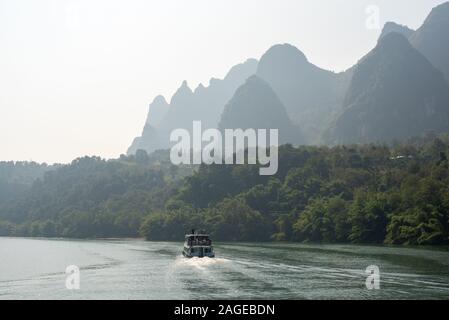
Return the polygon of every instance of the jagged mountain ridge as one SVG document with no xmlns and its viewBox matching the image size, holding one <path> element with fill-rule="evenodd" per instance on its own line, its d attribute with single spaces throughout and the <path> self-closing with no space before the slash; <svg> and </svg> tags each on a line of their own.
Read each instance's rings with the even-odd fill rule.
<svg viewBox="0 0 449 320">
<path fill-rule="evenodd" d="M 346 71 L 341 73 L 336 73 L 322 69 L 310 63 L 304 54 L 294 46 L 287 44 L 275 45 L 269 49 L 245 76 L 236 77 L 240 83 L 225 91 L 221 85 L 225 80 L 211 79 L 210 87 L 198 86 L 193 92 L 185 81 L 167 105 L 160 99 L 152 104 L 142 137 L 137 137 L 128 152 L 132 153 L 141 148 L 151 151 L 160 148 L 167 148 L 170 131 L 175 128 L 191 128 L 192 120 L 201 120 L 206 127 L 216 127 L 225 104 L 234 96 L 240 85 L 244 85 L 246 79 L 253 74 L 264 80 L 279 99 L 292 123 L 300 127 L 302 134 L 301 143 L 308 144 L 333 143 L 360 143 L 373 140 L 383 141 L 397 139 L 429 129 L 446 130 L 445 125 L 440 124 L 445 121 L 445 110 L 440 108 L 441 103 L 445 104 L 444 91 L 449 91 L 448 79 L 449 75 L 449 43 L 446 39 L 449 31 L 449 1 L 434 8 L 421 27 L 416 30 L 392 22 L 386 23 L 379 38 L 379 42 L 390 34 L 400 34 L 407 39 L 410 45 L 422 54 L 417 67 L 411 63 L 407 72 L 401 68 L 401 58 L 395 57 L 395 63 L 381 62 L 394 70 L 401 69 L 401 74 L 406 77 L 397 76 L 395 83 L 393 75 L 388 76 L 381 72 L 386 71 L 384 66 L 378 66 L 378 75 L 392 88 L 397 86 L 398 92 L 381 92 L 379 85 L 368 75 L 365 80 L 360 75 L 360 65 L 370 54 Z M 383 123 L 384 136 L 377 136 L 370 134 L 355 134 L 356 139 L 347 139 L 340 136 L 329 137 L 339 123 L 346 123 L 349 132 L 354 128 L 364 127 L 360 118 L 350 118 L 346 112 L 349 108 L 355 111 L 357 105 L 364 110 L 361 106 L 362 97 L 373 106 L 377 104 L 390 105 L 408 102 L 409 108 L 399 107 L 395 111 L 404 113 L 403 121 L 408 127 L 417 129 L 400 132 L 394 129 L 398 122 L 397 117 L 386 117 Z M 411 115 L 418 114 L 423 106 L 432 112 L 434 107 L 443 115 L 441 119 L 435 119 L 433 125 L 421 123 L 415 126 L 416 119 L 411 119 Z M 426 81 L 436 84 L 433 92 L 422 82 L 423 87 L 411 92 L 416 83 L 410 83 L 410 74 L 418 78 L 423 78 L 418 70 L 430 75 Z M 423 72 L 423 55 L 434 66 L 432 73 L 427 66 Z M 372 120 L 381 118 L 391 110 L 384 109 L 384 114 L 372 114 Z M 231 70 L 225 79 L 234 73 L 239 75 L 239 65 Z M 438 70 L 446 76 L 446 81 L 438 79 Z M 376 102 L 370 95 L 386 95 Z M 265 117 L 259 110 L 253 117 Z M 404 44 L 402 37 L 398 44 Z M 359 91 L 358 86 L 362 86 L 364 90 Z M 387 139 L 387 132 L 393 136 Z M 298 140 L 292 138 L 291 144 Z M 416 105 L 417 100 L 421 106 Z M 357 71 L 357 76 L 352 78 Z M 403 55 L 409 54 L 403 51 Z"/>
<path fill-rule="evenodd" d="M 248 59 L 248 60 L 231 68 L 225 78 L 221 80 L 214 78 L 211 79 L 208 88 L 200 84 L 193 92 L 185 80 L 181 86 L 172 97 L 168 106 L 165 114 L 159 122 L 152 120 L 153 112 L 152 113 L 153 103 L 150 107 L 148 118 L 141 136 L 134 139 L 132 144 L 127 153 L 131 154 L 135 153 L 138 149 L 143 149 L 149 152 L 159 149 L 165 149 L 170 147 L 169 139 L 170 133 L 173 129 L 182 128 L 186 129 L 190 131 L 194 120 L 201 120 L 204 128 L 217 128 L 223 108 L 240 85 L 244 83 L 246 79 L 256 72 L 258 61 L 254 59 Z"/>
<path fill-rule="evenodd" d="M 395 139 L 402 140 L 414 136 L 420 135 L 427 131 L 441 132 L 449 130 L 449 87 L 443 76 L 419 51 L 414 48 L 402 34 L 392 32 L 383 36 L 376 47 L 358 63 L 354 69 L 354 74 L 343 104 L 343 111 L 325 135 L 326 142 L 332 144 L 343 144 L 381 142 L 387 142 Z"/>
</svg>

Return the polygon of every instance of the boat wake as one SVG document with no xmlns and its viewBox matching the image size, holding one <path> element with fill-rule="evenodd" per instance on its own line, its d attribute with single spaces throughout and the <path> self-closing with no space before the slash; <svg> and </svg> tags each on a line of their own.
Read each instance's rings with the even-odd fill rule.
<svg viewBox="0 0 449 320">
<path fill-rule="evenodd" d="M 220 258 L 200 258 L 196 257 L 190 258 L 178 257 L 175 262 L 174 268 L 181 268 L 185 267 L 190 268 L 196 268 L 200 270 L 205 270 L 212 267 L 217 266 L 223 266 L 231 263 L 231 260 Z"/>
</svg>

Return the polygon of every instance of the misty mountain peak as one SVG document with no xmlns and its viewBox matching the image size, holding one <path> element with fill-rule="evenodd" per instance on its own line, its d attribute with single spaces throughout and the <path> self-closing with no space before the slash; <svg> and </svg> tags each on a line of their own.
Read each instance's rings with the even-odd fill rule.
<svg viewBox="0 0 449 320">
<path fill-rule="evenodd" d="M 190 91 L 190 88 L 189 88 L 187 80 L 184 80 L 182 83 L 181 88 L 188 88 Z"/>
<path fill-rule="evenodd" d="M 194 91 L 194 94 L 197 94 L 202 92 L 206 89 L 204 85 L 201 82 L 196 88 Z"/>
<path fill-rule="evenodd" d="M 244 65 L 248 65 L 254 67 L 256 67 L 258 63 L 258 60 L 254 58 L 249 58 L 242 64 Z"/>
<path fill-rule="evenodd" d="M 298 144 L 303 142 L 303 138 L 300 129 L 292 124 L 289 118 L 284 106 L 279 98 L 267 82 L 255 75 L 247 79 L 245 83 L 237 89 L 232 99 L 228 102 L 223 111 L 219 126 L 220 129 L 230 129 L 235 128 L 246 129 L 250 128 L 255 129 L 279 129 L 279 138 L 282 143 L 288 143 Z"/>
<path fill-rule="evenodd" d="M 379 39 L 378 43 L 376 47 L 373 52 L 375 53 L 380 52 L 387 55 L 392 55 L 401 54 L 408 51 L 415 50 L 410 43 L 404 35 L 396 32 L 390 32 Z"/>
<path fill-rule="evenodd" d="M 193 94 L 193 92 L 189 86 L 186 80 L 185 79 L 182 83 L 181 87 L 176 91 L 171 100 L 170 104 L 172 105 L 177 103 L 178 102 L 182 102 L 190 98 Z"/>
<path fill-rule="evenodd" d="M 169 106 L 164 96 L 160 95 L 159 95 L 154 98 L 154 99 L 152 103 L 150 104 L 148 113 L 146 123 L 152 127 L 157 127 L 160 123 L 163 118 L 166 114 L 168 110 Z"/>
<path fill-rule="evenodd" d="M 153 100 L 152 104 L 163 104 L 168 105 L 168 104 L 164 96 L 162 95 L 157 95 Z"/>
<path fill-rule="evenodd" d="M 327 122 L 335 107 L 340 105 L 340 100 L 342 100 L 344 95 L 343 90 L 346 86 L 346 80 L 339 81 L 338 76 L 332 72 L 320 68 L 309 62 L 304 54 L 297 48 L 289 44 L 279 44 L 270 48 L 262 57 L 258 66 L 257 75 L 268 83 L 283 103 L 291 120 L 302 129 L 308 142 L 315 142 L 319 140 L 320 130 Z"/>
<path fill-rule="evenodd" d="M 403 34 L 396 32 L 390 32 L 383 37 L 378 41 L 378 45 L 382 46 L 391 47 L 395 46 L 398 47 L 402 47 L 407 46 L 411 47 L 407 39 Z"/>
<path fill-rule="evenodd" d="M 387 22 L 384 26 L 384 27 L 379 38 L 380 39 L 384 37 L 386 35 L 393 32 L 401 34 L 408 38 L 410 36 L 413 34 L 414 30 L 411 29 L 404 25 L 401 25 L 394 22 Z"/>
<path fill-rule="evenodd" d="M 278 44 L 271 47 L 262 57 L 259 64 L 259 69 L 263 69 L 267 65 L 283 66 L 288 65 L 294 65 L 299 66 L 304 65 L 308 63 L 306 56 L 299 49 L 292 45 L 286 43 L 284 44 Z"/>
</svg>

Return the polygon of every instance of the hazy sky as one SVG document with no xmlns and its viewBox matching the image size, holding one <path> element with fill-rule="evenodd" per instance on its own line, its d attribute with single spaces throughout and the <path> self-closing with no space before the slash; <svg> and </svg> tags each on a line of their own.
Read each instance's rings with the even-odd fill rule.
<svg viewBox="0 0 449 320">
<path fill-rule="evenodd" d="M 366 28 L 367 6 L 378 5 L 381 24 L 391 20 L 415 28 L 419 27 L 432 7 L 445 1 L 430 0 L 176 0 L 0 0 L 0 160 L 32 160 L 40 162 L 67 162 L 82 155 L 97 155 L 109 158 L 125 153 L 133 138 L 141 133 L 148 109 L 148 105 L 157 94 L 165 94 L 167 101 L 185 78 L 193 89 L 200 81 L 206 85 L 211 77 L 223 77 L 230 67 L 251 57 L 258 58 L 273 44 L 289 42 L 305 53 L 310 61 L 321 67 L 339 71 L 351 66 L 374 46 L 380 31 Z"/>
</svg>

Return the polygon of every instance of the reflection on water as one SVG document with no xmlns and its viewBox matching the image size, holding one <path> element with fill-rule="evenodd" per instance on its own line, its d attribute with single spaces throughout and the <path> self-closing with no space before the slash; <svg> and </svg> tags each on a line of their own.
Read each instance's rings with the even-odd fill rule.
<svg viewBox="0 0 449 320">
<path fill-rule="evenodd" d="M 0 299 L 220 299 L 378 299 L 412 299 L 449 298 L 449 251 L 445 248 L 412 248 L 344 245 L 268 244 L 219 244 L 215 246 L 217 258 L 196 258 L 188 259 L 181 256 L 182 243 L 154 243 L 137 240 L 108 240 L 89 241 L 0 238 Z M 69 265 L 77 265 L 81 272 L 81 290 L 67 290 L 65 286 L 65 268 Z M 365 268 L 370 265 L 378 265 L 381 272 L 380 290 L 367 290 L 365 286 Z"/>
</svg>

